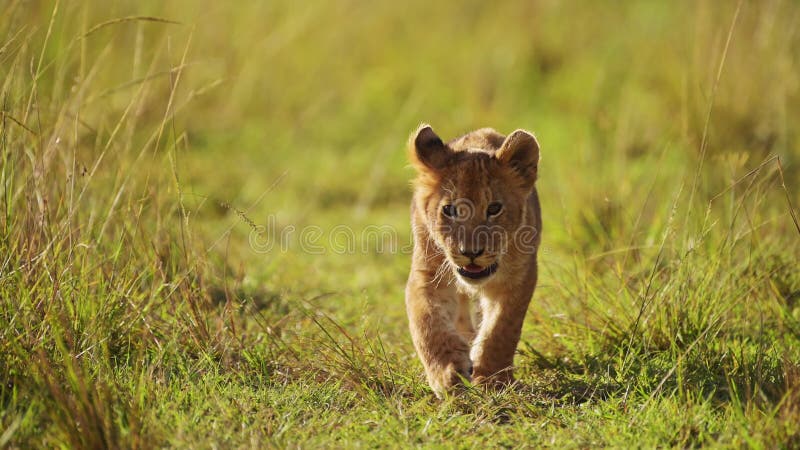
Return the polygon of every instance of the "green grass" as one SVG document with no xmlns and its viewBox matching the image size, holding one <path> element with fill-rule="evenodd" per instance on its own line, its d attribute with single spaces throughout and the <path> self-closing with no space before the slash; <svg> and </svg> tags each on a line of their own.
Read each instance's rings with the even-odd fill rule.
<svg viewBox="0 0 800 450">
<path fill-rule="evenodd" d="M 800 232 L 796 215 L 800 200 L 800 8 L 793 2 L 508 2 L 262 2 L 227 4 L 212 1 L 28 2 L 9 0 L 0 15 L 0 447 L 176 447 L 201 448 L 280 447 L 726 447 L 791 448 L 800 445 Z M 497 394 L 473 390 L 438 402 L 427 387 L 407 330 L 402 294 L 410 260 L 409 181 L 413 176 L 402 146 L 420 121 L 430 122 L 443 138 L 484 126 L 532 129 L 542 145 L 539 187 L 545 217 L 539 286 L 530 307 L 516 361 L 519 386 Z M 373 224 L 393 230 L 398 250 L 382 249 L 361 233 Z M 259 251 L 265 237 L 287 232 L 286 248 Z M 342 230 L 352 230 L 357 251 L 340 251 Z"/>
</svg>

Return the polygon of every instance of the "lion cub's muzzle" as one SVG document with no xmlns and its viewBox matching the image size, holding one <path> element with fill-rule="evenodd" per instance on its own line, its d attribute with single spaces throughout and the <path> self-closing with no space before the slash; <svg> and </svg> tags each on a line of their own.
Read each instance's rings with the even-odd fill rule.
<svg viewBox="0 0 800 450">
<path fill-rule="evenodd" d="M 482 280 L 488 278 L 496 272 L 498 267 L 497 259 L 491 254 L 485 254 L 484 249 L 476 250 L 470 250 L 460 247 L 458 256 L 453 258 L 453 262 L 457 273 L 462 277 L 468 280 Z"/>
<path fill-rule="evenodd" d="M 487 235 L 477 232 L 475 232 L 470 235 L 473 239 L 469 240 L 460 237 L 449 242 L 450 245 L 447 251 L 450 261 L 458 275 L 466 282 L 474 282 L 481 281 L 490 277 L 498 270 L 498 264 L 499 252 L 495 245 L 487 239 Z"/>
</svg>

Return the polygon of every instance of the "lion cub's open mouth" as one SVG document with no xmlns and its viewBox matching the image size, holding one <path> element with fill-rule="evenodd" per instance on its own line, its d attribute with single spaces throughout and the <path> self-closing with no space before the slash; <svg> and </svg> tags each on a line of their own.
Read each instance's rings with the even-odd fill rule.
<svg viewBox="0 0 800 450">
<path fill-rule="evenodd" d="M 462 276 L 466 278 L 473 279 L 482 279 L 487 277 L 491 275 L 496 272 L 498 266 L 497 262 L 485 267 L 485 268 L 475 264 L 470 264 L 466 266 L 457 268 L 457 272 Z"/>
</svg>

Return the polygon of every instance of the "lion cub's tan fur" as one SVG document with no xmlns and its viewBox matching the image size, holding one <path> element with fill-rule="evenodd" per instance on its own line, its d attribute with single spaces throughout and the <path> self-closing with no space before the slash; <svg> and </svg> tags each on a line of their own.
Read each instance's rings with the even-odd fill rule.
<svg viewBox="0 0 800 450">
<path fill-rule="evenodd" d="M 518 130 L 506 137 L 489 128 L 478 130 L 444 144 L 428 125 L 422 125 L 409 140 L 409 157 L 418 172 L 411 209 L 411 219 L 415 242 L 410 273 L 406 289 L 406 303 L 413 343 L 424 366 L 429 384 L 437 395 L 441 395 L 465 379 L 477 384 L 502 385 L 513 381 L 512 365 L 524 318 L 537 281 L 536 255 L 540 240 L 541 220 L 539 201 L 534 185 L 538 173 L 539 147 L 534 137 L 526 131 Z M 470 308 L 473 299 L 477 299 L 477 323 L 473 324 Z M 502 205 L 501 212 L 492 215 L 498 203 Z M 472 271 L 463 275 L 457 271 L 466 267 Z"/>
</svg>

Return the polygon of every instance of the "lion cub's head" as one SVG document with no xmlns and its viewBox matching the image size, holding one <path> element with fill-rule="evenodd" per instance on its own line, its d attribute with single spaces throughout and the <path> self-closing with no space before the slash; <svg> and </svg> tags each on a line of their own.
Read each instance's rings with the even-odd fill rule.
<svg viewBox="0 0 800 450">
<path fill-rule="evenodd" d="M 469 284 L 480 284 L 507 270 L 513 270 L 515 255 L 536 250 L 532 247 L 537 231 L 532 226 L 528 200 L 536 182 L 539 157 L 539 146 L 533 135 L 523 130 L 518 130 L 505 137 L 490 129 L 481 129 L 445 144 L 428 125 L 422 125 L 409 141 L 410 160 L 417 170 L 418 176 L 415 185 L 416 217 L 423 222 L 415 225 L 425 227 L 434 242 L 460 280 Z"/>
</svg>

